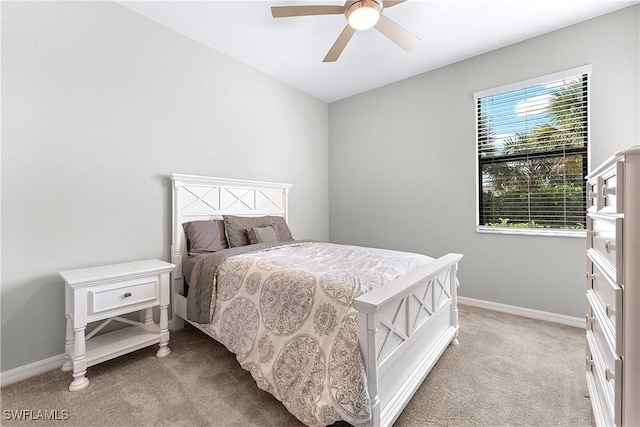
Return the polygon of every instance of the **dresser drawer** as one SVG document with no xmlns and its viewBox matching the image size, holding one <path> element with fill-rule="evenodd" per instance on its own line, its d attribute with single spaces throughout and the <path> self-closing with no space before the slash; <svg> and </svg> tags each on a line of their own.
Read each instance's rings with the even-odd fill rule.
<svg viewBox="0 0 640 427">
<path fill-rule="evenodd" d="M 624 162 L 619 161 L 603 172 L 599 177 L 598 187 L 598 193 L 597 193 L 599 202 L 598 211 L 605 213 L 624 213 L 624 208 L 623 203 L 624 197 L 622 197 L 623 187 L 623 180 L 618 181 L 618 176 L 624 176 Z"/>
<path fill-rule="evenodd" d="M 593 290 L 588 290 L 586 295 L 590 307 L 592 307 L 591 317 L 597 317 L 599 322 L 597 326 L 601 331 L 605 338 L 609 340 L 609 341 L 615 354 L 623 354 L 623 339 L 621 315 L 619 315 L 620 319 L 616 319 L 616 315 L 610 316 L 607 315 L 613 311 L 610 307 L 608 310 L 603 306 L 601 301 Z"/>
<path fill-rule="evenodd" d="M 617 382 L 615 378 L 620 371 L 621 367 L 621 359 L 615 348 L 615 343 L 606 326 L 606 320 L 603 313 L 598 307 L 593 305 L 593 301 L 588 298 L 587 323 L 587 337 L 591 347 L 591 353 L 603 378 L 605 378 L 608 389 L 612 394 L 616 390 Z"/>
<path fill-rule="evenodd" d="M 604 269 L 609 270 L 610 275 L 615 278 L 618 285 L 624 285 L 622 274 L 617 274 L 618 269 L 622 271 L 622 265 L 623 241 L 622 237 L 623 225 L 623 218 L 604 215 L 589 214 L 587 217 L 587 245 L 594 259 L 599 259 Z"/>
<path fill-rule="evenodd" d="M 622 391 L 621 381 L 616 381 L 615 376 L 622 377 L 622 360 L 619 358 L 615 358 L 614 366 L 615 370 L 607 367 L 606 357 L 607 349 L 603 349 L 600 345 L 595 334 L 587 330 L 587 355 L 588 373 L 592 378 L 597 394 L 597 398 L 604 407 L 603 410 L 606 419 L 613 420 L 613 424 L 617 426 L 621 426 Z"/>
<path fill-rule="evenodd" d="M 111 311 L 132 310 L 134 306 L 144 307 L 159 304 L 159 293 L 160 285 L 158 277 L 145 277 L 143 278 L 130 280 L 122 282 L 115 286 L 111 285 L 92 288 L 87 294 L 88 298 L 88 315 L 100 314 Z"/>
<path fill-rule="evenodd" d="M 622 318 L 622 306 L 623 291 L 621 287 L 615 283 L 611 277 L 603 272 L 596 261 L 588 254 L 588 261 L 587 282 L 588 284 L 587 297 L 593 306 L 597 306 L 606 318 L 607 327 L 610 331 L 614 338 L 615 347 L 618 354 L 622 354 L 622 329 L 623 325 Z"/>
<path fill-rule="evenodd" d="M 586 378 L 590 399 L 592 404 L 596 427 L 608 427 L 614 425 L 613 419 L 614 415 L 611 411 L 611 407 L 608 405 L 608 401 L 606 395 L 606 388 L 604 379 L 596 368 L 590 345 L 588 341 L 586 349 Z"/>
</svg>

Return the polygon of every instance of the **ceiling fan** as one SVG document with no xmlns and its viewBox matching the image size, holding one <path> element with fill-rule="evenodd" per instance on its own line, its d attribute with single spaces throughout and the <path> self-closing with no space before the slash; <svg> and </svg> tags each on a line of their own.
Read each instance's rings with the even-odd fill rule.
<svg viewBox="0 0 640 427">
<path fill-rule="evenodd" d="M 271 6 L 272 17 L 276 18 L 317 15 L 325 15 L 344 14 L 348 22 L 343 30 L 323 60 L 323 62 L 335 62 L 357 30 L 364 30 L 374 27 L 393 42 L 407 52 L 414 48 L 420 43 L 420 39 L 393 21 L 382 14 L 384 9 L 402 3 L 407 0 L 392 1 L 380 0 L 347 0 L 343 6 L 337 5 L 311 5 L 289 6 Z"/>
</svg>

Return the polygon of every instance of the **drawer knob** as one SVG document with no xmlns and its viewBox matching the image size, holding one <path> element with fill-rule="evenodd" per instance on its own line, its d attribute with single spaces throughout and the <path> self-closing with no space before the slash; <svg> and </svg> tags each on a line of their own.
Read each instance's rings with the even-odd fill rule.
<svg viewBox="0 0 640 427">
<path fill-rule="evenodd" d="M 610 380 L 615 379 L 615 373 L 609 369 L 607 368 L 605 371 L 605 377 L 607 381 L 612 381 Z"/>
<path fill-rule="evenodd" d="M 586 365 L 588 370 L 591 370 L 591 368 L 593 365 L 593 359 L 591 357 L 587 356 L 586 359 Z"/>
<path fill-rule="evenodd" d="M 616 194 L 616 187 L 611 187 L 604 185 L 606 186 L 602 186 L 602 197 L 606 197 L 607 194 L 614 195 Z"/>
<path fill-rule="evenodd" d="M 586 316 L 587 329 L 592 330 L 592 326 L 595 319 L 593 316 L 587 315 Z"/>
<path fill-rule="evenodd" d="M 605 249 L 607 253 L 609 253 L 616 250 L 616 244 L 611 242 L 610 240 L 606 240 L 605 243 Z"/>
<path fill-rule="evenodd" d="M 610 317 L 616 314 L 616 309 L 611 307 L 608 303 L 605 308 L 606 313 L 608 317 Z"/>
<path fill-rule="evenodd" d="M 126 292 L 124 295 L 125 298 L 130 297 L 132 294 L 130 292 Z"/>
</svg>

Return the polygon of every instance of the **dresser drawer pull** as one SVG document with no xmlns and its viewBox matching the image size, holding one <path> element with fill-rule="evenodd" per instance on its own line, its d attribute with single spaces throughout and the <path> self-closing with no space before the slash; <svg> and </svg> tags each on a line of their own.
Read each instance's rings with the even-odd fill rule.
<svg viewBox="0 0 640 427">
<path fill-rule="evenodd" d="M 605 249 L 607 253 L 609 253 L 616 250 L 616 244 L 611 242 L 610 240 L 606 240 L 605 243 Z"/>
<path fill-rule="evenodd" d="M 607 368 L 605 371 L 605 377 L 607 381 L 611 381 L 609 380 L 615 379 L 615 373 L 609 369 Z"/>
<path fill-rule="evenodd" d="M 594 280 L 596 278 L 596 274 L 588 272 L 586 274 L 587 280 Z"/>
<path fill-rule="evenodd" d="M 130 297 L 132 295 L 131 292 L 126 292 L 124 295 L 125 298 Z"/>
<path fill-rule="evenodd" d="M 616 309 L 611 307 L 608 303 L 605 308 L 606 313 L 608 317 L 610 317 L 616 314 Z"/>
<path fill-rule="evenodd" d="M 602 193 L 602 197 L 606 197 L 607 194 L 614 195 L 616 194 L 616 187 L 610 187 L 605 185 L 601 187 Z"/>
<path fill-rule="evenodd" d="M 595 317 L 594 316 L 586 315 L 586 317 L 587 329 L 592 330 L 593 323 L 595 319 Z"/>
<path fill-rule="evenodd" d="M 591 190 L 590 191 L 589 189 L 587 198 L 589 199 L 593 199 L 597 197 L 597 196 L 596 192 L 595 192 Z"/>
<path fill-rule="evenodd" d="M 591 369 L 593 366 L 593 359 L 591 357 L 587 356 L 586 359 L 586 364 L 587 370 L 591 370 Z"/>
</svg>

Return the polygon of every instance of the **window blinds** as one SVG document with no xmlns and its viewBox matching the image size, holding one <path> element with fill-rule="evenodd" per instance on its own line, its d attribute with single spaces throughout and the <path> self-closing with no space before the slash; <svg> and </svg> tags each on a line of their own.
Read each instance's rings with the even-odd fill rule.
<svg viewBox="0 0 640 427">
<path fill-rule="evenodd" d="M 567 76 L 562 74 L 559 78 L 539 81 L 504 91 L 496 91 L 476 97 L 477 115 L 477 139 L 479 207 L 479 226 L 500 227 L 567 229 L 583 229 L 585 224 L 585 186 L 584 177 L 587 172 L 588 118 L 588 72 Z"/>
</svg>

